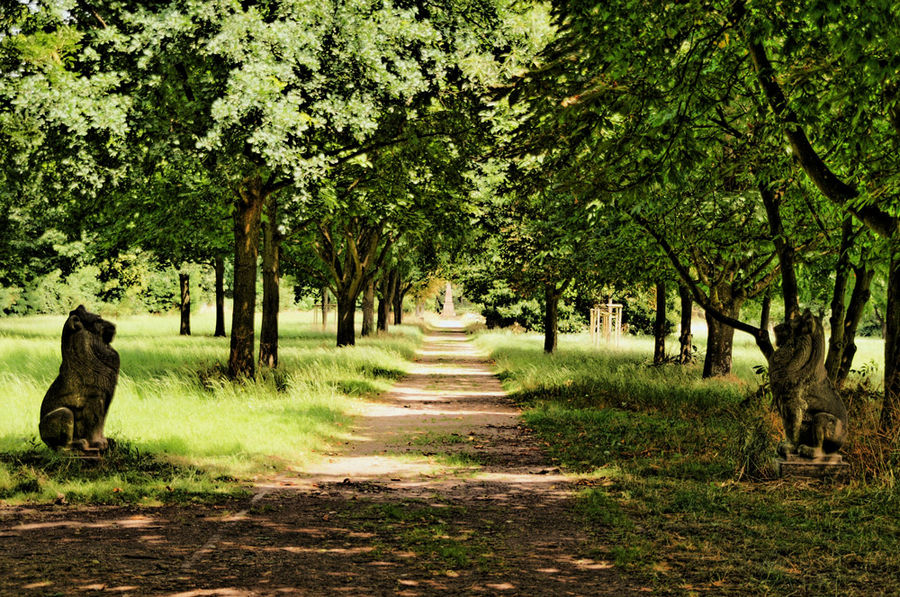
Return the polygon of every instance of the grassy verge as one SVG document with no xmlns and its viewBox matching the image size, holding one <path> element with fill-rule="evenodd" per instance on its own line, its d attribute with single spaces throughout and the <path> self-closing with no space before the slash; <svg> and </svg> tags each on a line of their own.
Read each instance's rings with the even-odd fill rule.
<svg viewBox="0 0 900 597">
<path fill-rule="evenodd" d="M 525 419 L 563 469 L 584 474 L 576 509 L 595 538 L 592 555 L 607 559 L 666 594 L 897 594 L 900 590 L 896 557 L 900 544 L 899 494 L 893 485 L 896 457 L 876 480 L 865 475 L 865 467 L 856 466 L 853 481 L 845 485 L 790 483 L 772 479 L 766 466 L 778 437 L 778 421 L 762 399 L 749 399 L 756 389 L 749 370 L 760 358 L 741 346 L 736 352 L 736 376 L 729 380 L 701 381 L 699 366 L 648 367 L 651 342 L 630 339 L 620 350 L 591 349 L 585 339 L 566 338 L 558 355 L 544 356 L 538 336 L 485 332 L 476 341 L 491 351 L 506 385 L 526 409 Z M 863 454 L 852 444 L 848 449 L 852 461 Z M 851 412 L 862 418 L 867 409 L 851 405 Z"/>
<path fill-rule="evenodd" d="M 261 374 L 255 382 L 235 385 L 224 378 L 222 363 L 227 356 L 229 339 L 200 334 L 180 338 L 176 316 L 142 316 L 117 319 L 118 333 L 113 343 L 121 357 L 120 379 L 106 425 L 106 433 L 118 443 L 100 466 L 69 459 L 47 450 L 37 438 L 38 413 L 43 396 L 59 369 L 59 336 L 64 317 L 0 319 L 0 434 L 0 499 L 8 503 L 63 500 L 77 502 L 167 501 L 190 498 L 212 499 L 242 491 L 241 485 L 256 475 L 307 461 L 347 438 L 349 422 L 361 400 L 385 390 L 404 373 L 423 335 L 416 326 L 395 327 L 391 335 L 359 340 L 356 348 L 335 349 L 333 332 L 322 332 L 310 325 L 307 314 L 283 313 L 278 370 Z M 214 329 L 208 315 L 199 314 L 192 323 L 194 330 Z"/>
</svg>

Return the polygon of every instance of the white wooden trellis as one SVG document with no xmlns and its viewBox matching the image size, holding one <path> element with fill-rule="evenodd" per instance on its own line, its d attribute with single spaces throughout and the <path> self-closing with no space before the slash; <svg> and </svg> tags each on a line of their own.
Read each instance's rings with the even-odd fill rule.
<svg viewBox="0 0 900 597">
<path fill-rule="evenodd" d="M 590 331 L 593 346 L 598 347 L 603 338 L 607 344 L 613 344 L 618 347 L 621 338 L 623 305 L 614 303 L 610 300 L 607 304 L 601 305 L 596 305 L 590 312 Z"/>
</svg>

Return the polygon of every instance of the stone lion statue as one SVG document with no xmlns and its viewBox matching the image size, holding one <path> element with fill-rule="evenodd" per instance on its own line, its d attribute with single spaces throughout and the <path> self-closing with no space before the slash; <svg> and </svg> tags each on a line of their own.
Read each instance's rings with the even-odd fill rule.
<svg viewBox="0 0 900 597">
<path fill-rule="evenodd" d="M 115 325 L 88 311 L 81 305 L 69 313 L 62 332 L 62 362 L 58 375 L 46 393 L 41 406 L 39 427 L 41 439 L 52 448 L 105 451 L 109 443 L 103 434 L 104 424 L 117 382 L 120 362 L 118 354 L 110 345 L 115 333 Z"/>
<path fill-rule="evenodd" d="M 774 400 L 783 421 L 786 437 L 777 450 L 784 457 L 794 453 L 807 458 L 821 458 L 837 452 L 844 443 L 847 429 L 847 415 L 845 407 L 831 380 L 827 376 L 824 364 L 826 352 L 825 336 L 821 321 L 807 309 L 802 315 L 775 327 L 777 347 L 771 359 L 769 371 Z"/>
</svg>

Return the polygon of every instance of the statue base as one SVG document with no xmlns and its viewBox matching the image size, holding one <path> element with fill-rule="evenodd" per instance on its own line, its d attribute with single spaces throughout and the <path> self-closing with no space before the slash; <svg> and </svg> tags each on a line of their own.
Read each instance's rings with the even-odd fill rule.
<svg viewBox="0 0 900 597">
<path fill-rule="evenodd" d="M 783 458 L 779 457 L 775 459 L 775 468 L 780 478 L 811 479 L 823 479 L 845 481 L 849 479 L 849 463 L 845 462 L 840 454 L 832 454 L 819 458 L 812 459 L 803 457 L 796 454 L 789 454 Z"/>
<path fill-rule="evenodd" d="M 61 454 L 68 458 L 85 461 L 96 462 L 102 461 L 103 458 L 98 448 L 93 448 L 82 449 L 78 448 L 64 448 L 60 450 Z"/>
</svg>

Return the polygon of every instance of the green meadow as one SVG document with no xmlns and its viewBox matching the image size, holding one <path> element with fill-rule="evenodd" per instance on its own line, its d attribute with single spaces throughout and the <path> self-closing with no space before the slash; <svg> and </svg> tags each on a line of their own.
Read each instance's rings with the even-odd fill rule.
<svg viewBox="0 0 900 597">
<path fill-rule="evenodd" d="M 243 486 L 255 476 L 282 470 L 309 461 L 347 438 L 352 417 L 360 401 L 381 392 L 403 375 L 423 335 L 415 326 L 393 327 L 390 335 L 358 340 L 355 348 L 335 349 L 333 330 L 323 331 L 312 322 L 312 313 L 286 312 L 280 318 L 279 369 L 260 373 L 256 381 L 234 384 L 223 375 L 229 339 L 212 337 L 212 314 L 200 312 L 192 317 L 193 336 L 179 336 L 177 315 L 123 317 L 115 319 L 118 334 L 113 342 L 121 357 L 120 379 L 106 424 L 106 434 L 116 443 L 101 465 L 72 460 L 49 451 L 39 440 L 37 429 L 41 399 L 58 371 L 60 360 L 59 336 L 65 317 L 42 316 L 0 319 L 0 498 L 8 502 L 57 500 L 102 502 L 186 499 L 215 499 L 244 491 Z"/>
</svg>

